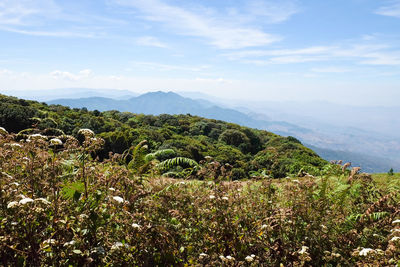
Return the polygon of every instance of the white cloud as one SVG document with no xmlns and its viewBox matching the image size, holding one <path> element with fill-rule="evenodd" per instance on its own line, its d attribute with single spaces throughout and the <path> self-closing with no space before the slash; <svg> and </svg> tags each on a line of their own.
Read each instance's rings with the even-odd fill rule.
<svg viewBox="0 0 400 267">
<path fill-rule="evenodd" d="M 326 67 L 322 67 L 312 68 L 311 71 L 319 73 L 343 73 L 352 72 L 353 70 L 347 67 L 340 67 L 332 66 L 328 66 Z"/>
<path fill-rule="evenodd" d="M 240 51 L 224 54 L 224 56 L 231 60 L 239 61 L 243 63 L 259 65 L 278 64 L 288 64 L 310 62 L 334 61 L 351 62 L 355 64 L 370 65 L 400 65 L 400 50 L 397 50 L 397 47 L 393 47 L 385 44 L 342 44 L 344 45 L 326 46 L 319 46 L 297 49 L 260 50 L 254 50 Z"/>
<path fill-rule="evenodd" d="M 247 8 L 250 15 L 254 18 L 261 18 L 265 19 L 270 23 L 280 23 L 285 21 L 289 19 L 293 15 L 299 12 L 299 8 L 295 1 L 284 0 L 278 1 L 273 1 L 269 0 L 267 1 L 257 0 L 249 1 Z"/>
<path fill-rule="evenodd" d="M 387 5 L 381 7 L 377 10 L 374 12 L 377 14 L 387 16 L 395 17 L 400 18 L 400 2 L 399 0 L 395 0 L 393 1 L 389 1 L 391 2 Z"/>
<path fill-rule="evenodd" d="M 166 27 L 173 30 L 175 34 L 204 38 L 208 40 L 210 44 L 221 49 L 236 49 L 248 47 L 263 46 L 277 41 L 281 39 L 280 37 L 266 33 L 261 30 L 259 26 L 252 26 L 242 23 L 242 18 L 224 16 L 217 13 L 215 10 L 202 8 L 198 8 L 194 10 L 185 9 L 181 7 L 170 5 L 158 0 L 116 0 L 115 2 L 124 6 L 129 6 L 138 9 L 141 17 L 146 20 L 161 23 Z"/>
<path fill-rule="evenodd" d="M 149 46 L 163 48 L 167 48 L 167 45 L 158 40 L 158 38 L 151 36 L 144 36 L 136 39 L 136 43 L 139 45 L 145 46 Z"/>
<path fill-rule="evenodd" d="M 70 72 L 64 71 L 56 70 L 50 73 L 51 76 L 55 79 L 63 79 L 71 81 L 79 81 L 79 80 L 87 78 L 93 74 L 92 70 L 88 69 L 83 69 L 85 70 L 81 70 L 78 74 L 74 74 Z"/>
</svg>

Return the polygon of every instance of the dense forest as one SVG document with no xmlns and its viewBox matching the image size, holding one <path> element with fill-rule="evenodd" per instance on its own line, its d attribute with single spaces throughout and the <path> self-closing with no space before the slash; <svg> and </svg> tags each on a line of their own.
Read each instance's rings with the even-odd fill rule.
<svg viewBox="0 0 400 267">
<path fill-rule="evenodd" d="M 142 146 L 139 153 L 146 154 L 156 153 L 159 161 L 176 158 L 192 159 L 197 163 L 209 161 L 217 162 L 229 170 L 229 178 L 233 180 L 255 176 L 266 175 L 277 178 L 298 174 L 300 170 L 312 174 L 318 174 L 322 167 L 328 163 L 311 150 L 303 146 L 295 137 L 282 137 L 266 131 L 253 129 L 226 122 L 188 115 L 172 115 L 164 114 L 157 116 L 138 114 L 133 114 L 128 112 L 108 111 L 102 112 L 76 108 L 72 109 L 59 105 L 50 105 L 0 95 L 0 125 L 10 132 L 18 134 L 18 139 L 26 139 L 29 134 L 41 134 L 51 137 L 57 137 L 63 139 L 70 135 L 79 138 L 78 131 L 84 128 L 93 130 L 96 135 L 105 141 L 104 147 L 95 154 L 101 159 L 108 158 L 109 152 L 121 154 L 138 145 Z M 178 177 L 185 177 L 198 174 L 198 178 L 203 178 L 201 174 L 194 171 L 183 171 L 184 167 L 172 169 L 164 168 L 168 175 Z M 127 155 L 126 161 L 132 161 L 132 155 Z M 143 173 L 151 169 L 143 168 Z"/>
</svg>

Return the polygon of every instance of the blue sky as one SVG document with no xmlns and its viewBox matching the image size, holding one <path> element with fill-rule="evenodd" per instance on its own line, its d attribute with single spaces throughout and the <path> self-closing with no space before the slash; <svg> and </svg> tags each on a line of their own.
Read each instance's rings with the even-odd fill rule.
<svg viewBox="0 0 400 267">
<path fill-rule="evenodd" d="M 178 0 L 86 0 L 74 1 L 38 0 L 33 1 L 11 0 L 0 0 L 0 89 L 16 90 L 79 87 L 128 89 L 138 92 L 161 90 L 186 91 L 198 91 L 226 98 L 257 100 L 326 100 L 338 103 L 365 105 L 397 105 L 400 98 L 400 0 L 338 0 L 332 1 L 310 0 L 247 0 L 206 0 L 200 1 Z"/>
</svg>

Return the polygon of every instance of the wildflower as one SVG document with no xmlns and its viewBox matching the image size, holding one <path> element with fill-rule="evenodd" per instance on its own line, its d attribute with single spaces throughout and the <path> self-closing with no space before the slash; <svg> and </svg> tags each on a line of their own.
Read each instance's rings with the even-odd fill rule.
<svg viewBox="0 0 400 267">
<path fill-rule="evenodd" d="M 133 222 L 132 227 L 136 229 L 140 229 L 142 227 L 138 224 L 134 223 Z"/>
<path fill-rule="evenodd" d="M 215 199 L 215 196 L 214 195 L 210 195 L 209 198 L 211 199 Z"/>
<path fill-rule="evenodd" d="M 71 241 L 64 243 L 63 247 L 64 246 L 65 247 L 69 246 L 73 246 L 76 242 L 75 240 L 71 240 Z"/>
<path fill-rule="evenodd" d="M 18 148 L 22 147 L 22 145 L 18 143 L 13 143 L 9 145 L 13 148 Z"/>
<path fill-rule="evenodd" d="M 310 247 L 305 246 L 302 246 L 301 250 L 297 252 L 300 254 L 302 254 L 306 253 L 309 248 Z"/>
<path fill-rule="evenodd" d="M 227 260 L 226 259 L 223 255 L 220 255 L 219 258 L 223 261 Z"/>
<path fill-rule="evenodd" d="M 228 201 L 229 200 L 228 197 L 225 196 L 220 199 Z"/>
<path fill-rule="evenodd" d="M 124 199 L 123 198 L 118 196 L 114 196 L 113 199 L 115 201 L 119 203 L 123 203 L 124 201 Z"/>
<path fill-rule="evenodd" d="M 111 187 L 108 189 L 111 191 L 116 191 L 116 189 Z"/>
<path fill-rule="evenodd" d="M 225 257 L 227 258 L 226 259 L 230 261 L 235 261 L 235 258 L 229 255 Z"/>
<path fill-rule="evenodd" d="M 371 253 L 375 251 L 374 250 L 370 248 L 364 248 L 359 252 L 359 256 L 367 256 L 371 251 Z"/>
<path fill-rule="evenodd" d="M 261 229 L 267 229 L 268 227 L 268 225 L 264 224 L 261 226 Z"/>
<path fill-rule="evenodd" d="M 10 179 L 14 178 L 13 177 L 5 172 L 0 173 Z"/>
<path fill-rule="evenodd" d="M 19 204 L 24 205 L 31 202 L 34 202 L 34 200 L 30 198 L 22 198 L 19 202 Z"/>
<path fill-rule="evenodd" d="M 270 201 L 268 201 L 269 204 L 273 204 L 272 203 L 271 199 Z"/>
<path fill-rule="evenodd" d="M 43 203 L 48 205 L 52 203 L 47 200 L 48 199 L 42 198 L 38 198 L 34 200 L 37 201 L 41 201 Z"/>
<path fill-rule="evenodd" d="M 1 127 L 0 128 L 0 135 L 7 135 L 8 133 L 8 132 L 5 128 Z"/>
<path fill-rule="evenodd" d="M 245 261 L 250 262 L 254 261 L 254 257 L 248 256 L 246 256 L 245 259 Z"/>
<path fill-rule="evenodd" d="M 253 254 L 249 255 L 253 258 L 256 256 Z"/>
<path fill-rule="evenodd" d="M 105 249 L 103 247 L 99 246 L 100 247 L 96 247 L 91 250 L 91 253 L 105 254 Z"/>
<path fill-rule="evenodd" d="M 389 242 L 394 242 L 400 239 L 400 237 L 396 236 L 392 238 Z"/>
<path fill-rule="evenodd" d="M 18 224 L 18 222 L 11 222 L 11 226 L 12 225 L 14 226 Z"/>
<path fill-rule="evenodd" d="M 56 243 L 56 240 L 54 239 L 46 239 L 48 240 L 44 240 L 43 243 L 46 244 L 52 245 Z"/>
<path fill-rule="evenodd" d="M 81 134 L 85 136 L 85 137 L 87 136 L 91 137 L 94 136 L 94 132 L 92 130 L 88 129 L 80 129 L 78 132 L 78 134 Z"/>
<path fill-rule="evenodd" d="M 80 214 L 79 217 L 80 219 L 84 219 L 90 217 L 86 214 Z"/>
<path fill-rule="evenodd" d="M 9 203 L 8 202 L 7 208 L 13 208 L 13 207 L 18 205 L 18 202 L 17 201 L 13 201 Z"/>
<path fill-rule="evenodd" d="M 56 138 L 54 138 L 50 140 L 50 144 L 53 145 L 62 145 L 63 143 L 60 139 Z"/>
<path fill-rule="evenodd" d="M 392 224 L 396 224 L 400 223 L 400 219 L 397 219 L 393 221 Z"/>
<path fill-rule="evenodd" d="M 13 182 L 8 185 L 12 186 L 10 185 L 15 185 L 17 188 L 20 184 L 16 182 Z"/>
<path fill-rule="evenodd" d="M 201 260 L 209 256 L 205 253 L 200 253 L 199 258 Z"/>
<path fill-rule="evenodd" d="M 112 250 L 117 249 L 123 246 L 123 243 L 119 242 L 115 242 L 112 246 L 111 248 Z"/>
<path fill-rule="evenodd" d="M 33 135 L 29 135 L 29 140 L 42 139 L 46 139 L 46 136 L 44 136 L 40 134 L 31 134 Z"/>
<path fill-rule="evenodd" d="M 111 250 L 113 250 L 118 249 L 122 247 L 124 247 L 128 248 L 129 246 L 128 244 L 124 244 L 121 242 L 116 242 L 112 245 Z"/>
</svg>

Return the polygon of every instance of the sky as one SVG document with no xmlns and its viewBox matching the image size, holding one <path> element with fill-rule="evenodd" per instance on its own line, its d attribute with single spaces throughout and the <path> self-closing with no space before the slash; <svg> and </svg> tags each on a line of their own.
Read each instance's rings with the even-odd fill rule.
<svg viewBox="0 0 400 267">
<path fill-rule="evenodd" d="M 69 88 L 73 87 L 126 89 L 141 93 L 149 91 L 197 91 L 227 99 L 282 101 L 309 101 L 320 100 L 343 104 L 396 106 L 400 97 L 400 0 L 338 0 L 332 1 L 310 0 L 136 0 L 71 0 L 67 1 L 47 0 L 0 0 L 0 90 L 28 90 Z"/>
</svg>

